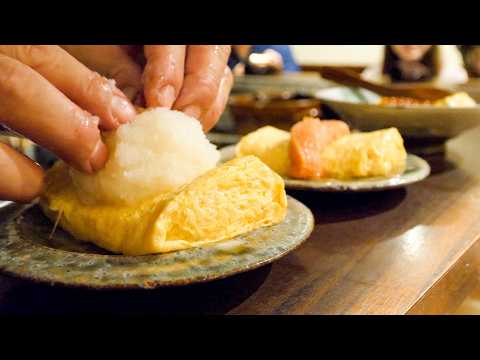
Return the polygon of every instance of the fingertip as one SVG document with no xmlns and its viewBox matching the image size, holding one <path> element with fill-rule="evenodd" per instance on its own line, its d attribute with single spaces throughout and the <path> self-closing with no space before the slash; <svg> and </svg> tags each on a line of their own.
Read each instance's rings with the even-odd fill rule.
<svg viewBox="0 0 480 360">
<path fill-rule="evenodd" d="M 214 118 L 202 122 L 202 128 L 205 134 L 206 133 L 207 133 L 215 126 L 216 122 Z"/>
<path fill-rule="evenodd" d="M 154 96 L 154 98 L 155 106 L 164 107 L 165 107 L 170 109 L 175 101 L 176 95 L 176 93 L 175 88 L 171 85 L 167 85 L 157 91 L 156 96 Z"/>
<path fill-rule="evenodd" d="M 136 111 L 133 105 L 127 99 L 122 97 L 118 95 L 113 95 L 111 104 L 112 108 L 113 116 L 118 122 L 118 123 L 123 124 L 127 123 L 133 120 L 136 115 Z M 117 125 L 115 128 L 119 126 Z"/>
<path fill-rule="evenodd" d="M 34 175 L 32 175 L 29 179 L 28 187 L 25 188 L 21 198 L 16 200 L 19 202 L 26 203 L 31 202 L 42 194 L 45 184 L 45 174 L 41 166 L 35 163 L 33 171 Z"/>
<path fill-rule="evenodd" d="M 182 110 L 185 114 L 189 116 L 197 119 L 200 120 L 202 114 L 202 110 L 199 106 L 195 105 L 189 105 Z"/>
<path fill-rule="evenodd" d="M 98 171 L 102 169 L 105 165 L 108 159 L 108 150 L 105 144 L 99 139 L 93 150 L 89 159 L 86 168 L 83 170 L 89 173 L 93 173 Z"/>
<path fill-rule="evenodd" d="M 219 92 L 215 101 L 209 112 L 204 116 L 202 120 L 202 124 L 204 132 L 208 132 L 215 126 L 221 115 L 224 111 L 227 104 L 230 92 L 233 85 L 233 76 L 229 68 L 226 67 L 223 78 L 222 78 L 219 90 Z"/>
<path fill-rule="evenodd" d="M 0 178 L 0 199 L 5 200 L 23 203 L 28 203 L 35 199 L 42 193 L 44 186 L 44 172 L 41 166 L 22 153 L 18 152 L 8 145 L 0 142 L 0 160 L 2 171 Z"/>
</svg>

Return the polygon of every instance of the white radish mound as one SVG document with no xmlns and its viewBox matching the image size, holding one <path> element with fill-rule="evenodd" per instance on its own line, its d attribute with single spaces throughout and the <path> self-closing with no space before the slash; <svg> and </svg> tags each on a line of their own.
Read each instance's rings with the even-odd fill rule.
<svg viewBox="0 0 480 360">
<path fill-rule="evenodd" d="M 84 174 L 71 168 L 70 173 L 77 192 L 82 201 L 87 203 L 122 204 L 130 204 L 165 193 L 177 190 L 182 186 L 192 181 L 198 176 L 215 167 L 221 157 L 215 145 L 209 142 L 203 131 L 199 121 L 180 112 L 161 108 L 156 108 L 139 114 L 131 123 L 123 125 L 105 137 L 109 152 L 109 158 L 104 169 L 92 175 Z"/>
</svg>

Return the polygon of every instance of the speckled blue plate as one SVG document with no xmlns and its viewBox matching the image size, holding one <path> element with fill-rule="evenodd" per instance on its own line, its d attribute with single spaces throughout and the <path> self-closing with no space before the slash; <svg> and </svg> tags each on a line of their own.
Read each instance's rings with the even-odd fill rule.
<svg viewBox="0 0 480 360">
<path fill-rule="evenodd" d="M 308 238 L 313 229 L 314 220 L 311 211 L 298 201 L 289 196 L 287 216 L 283 222 L 273 226 L 261 228 L 233 239 L 201 247 L 164 254 L 140 256 L 113 255 L 88 243 L 78 241 L 61 229 L 57 229 L 53 237 L 48 239 L 53 226 L 36 205 L 23 206 L 18 204 L 10 204 L 0 209 L 0 271 L 16 276 L 36 281 L 67 286 L 106 289 L 154 288 L 156 287 L 184 285 L 223 278 L 263 266 L 280 258 L 296 248 Z"/>
</svg>

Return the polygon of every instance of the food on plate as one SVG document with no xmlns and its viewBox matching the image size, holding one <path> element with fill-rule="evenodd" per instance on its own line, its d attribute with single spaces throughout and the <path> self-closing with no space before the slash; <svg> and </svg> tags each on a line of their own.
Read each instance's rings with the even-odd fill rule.
<svg viewBox="0 0 480 360">
<path fill-rule="evenodd" d="M 291 130 L 290 155 L 291 163 L 290 176 L 294 178 L 307 179 L 316 179 L 324 177 L 324 172 L 321 154 L 324 148 L 337 139 L 349 133 L 349 128 L 347 124 L 341 121 L 335 120 L 328 120 L 322 121 L 317 118 L 306 117 L 301 121 L 295 124 Z"/>
<path fill-rule="evenodd" d="M 46 174 L 46 188 L 40 200 L 40 205 L 46 215 L 79 240 L 91 242 L 112 252 L 128 255 L 138 255 L 167 252 L 195 247 L 231 238 L 258 228 L 279 223 L 286 217 L 287 204 L 283 179 L 255 156 L 244 156 L 215 167 L 219 156 L 216 148 L 207 141 L 197 121 L 183 114 L 164 109 L 153 109 L 140 114 L 132 123 L 121 126 L 118 130 L 105 136 L 110 156 L 105 168 L 94 175 L 80 174 L 61 161 L 55 164 Z"/>
<path fill-rule="evenodd" d="M 333 120 L 320 120 L 316 118 L 306 118 L 293 126 L 289 137 L 286 132 L 267 126 L 247 135 L 237 145 L 236 156 L 240 157 L 245 151 L 245 144 L 248 144 L 248 154 L 257 156 L 274 169 L 282 169 L 281 176 L 308 180 L 319 179 L 347 179 L 377 177 L 393 177 L 405 171 L 407 155 L 401 135 L 396 128 L 391 128 L 372 132 L 356 133 L 350 133 L 348 126 L 344 122 Z M 288 141 L 289 152 L 285 150 Z M 270 152 L 266 149 L 275 149 Z"/>
<path fill-rule="evenodd" d="M 289 156 L 290 144 L 290 133 L 272 126 L 265 126 L 243 137 L 236 147 L 236 155 L 238 156 L 255 155 L 274 171 L 282 176 L 287 176 L 290 168 L 290 160 Z"/>
<path fill-rule="evenodd" d="M 409 106 L 430 105 L 430 106 L 434 105 L 434 101 L 424 99 L 420 99 L 407 97 L 381 97 L 378 104 L 382 106 Z"/>
<path fill-rule="evenodd" d="M 371 177 L 392 177 L 405 171 L 407 154 L 404 146 L 402 137 L 396 128 L 386 129 L 364 133 L 354 133 L 343 137 L 337 140 L 325 148 L 321 155 L 322 160 L 324 164 L 324 169 L 326 177 L 340 179 L 345 179 Z"/>
<path fill-rule="evenodd" d="M 459 92 L 435 101 L 429 100 L 425 100 L 413 98 L 405 97 L 381 97 L 379 101 L 379 105 L 386 106 L 420 106 L 424 105 L 440 107 L 449 107 L 453 108 L 458 107 L 476 107 L 476 102 L 467 93 L 463 92 Z"/>
<path fill-rule="evenodd" d="M 474 99 L 470 97 L 467 93 L 463 92 L 460 92 L 446 97 L 435 102 L 436 107 L 437 106 L 456 107 L 474 107 L 477 105 Z"/>
</svg>

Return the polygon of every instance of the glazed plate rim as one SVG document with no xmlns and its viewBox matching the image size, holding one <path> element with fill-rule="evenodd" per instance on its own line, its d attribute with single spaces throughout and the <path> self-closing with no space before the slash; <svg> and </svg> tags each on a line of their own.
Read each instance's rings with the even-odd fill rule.
<svg viewBox="0 0 480 360">
<path fill-rule="evenodd" d="M 390 178 L 371 178 L 347 181 L 337 180 L 304 180 L 287 178 L 283 178 L 287 189 L 294 190 L 306 190 L 322 192 L 373 192 L 394 189 L 410 185 L 423 180 L 430 175 L 431 169 L 429 163 L 418 156 L 411 154 L 407 154 L 407 172 L 409 167 L 415 169 L 415 173 L 406 173 Z M 222 158 L 221 161 L 227 161 L 233 158 L 235 154 L 235 149 L 236 145 L 230 145 L 220 149 Z"/>
<path fill-rule="evenodd" d="M 291 239 L 287 247 L 279 251 L 274 250 L 271 256 L 267 256 L 233 267 L 226 271 L 216 273 L 212 270 L 207 269 L 205 273 L 196 276 L 170 280 L 152 280 L 141 282 L 136 280 L 134 275 L 131 282 L 121 282 L 114 280 L 103 284 L 73 281 L 64 278 L 60 279 L 50 276 L 48 270 L 41 270 L 36 272 L 32 270 L 38 263 L 30 259 L 26 261 L 33 261 L 30 265 L 29 270 L 20 271 L 0 257 L 0 273 L 34 282 L 72 288 L 84 288 L 98 290 L 119 290 L 152 289 L 162 287 L 175 287 L 203 283 L 226 278 L 238 274 L 250 271 L 271 263 L 293 251 L 309 238 L 314 228 L 314 217 L 310 210 L 299 201 L 287 195 L 288 203 L 287 217 L 282 223 L 268 227 L 261 228 L 249 233 L 227 240 L 205 246 L 206 248 L 218 246 L 230 241 L 235 241 L 254 233 L 265 234 L 273 228 L 281 229 L 286 226 L 287 220 L 290 216 L 290 221 L 296 221 L 296 237 Z M 139 259 L 146 259 L 147 261 L 139 264 L 140 270 L 143 264 L 147 267 L 156 260 L 163 256 L 176 256 L 175 253 L 200 251 L 203 247 L 190 249 L 164 254 L 156 254 L 140 256 L 107 255 L 75 252 L 50 247 L 29 240 L 26 248 L 42 252 L 46 254 L 56 254 L 61 257 L 84 260 L 86 258 L 96 261 L 111 259 L 109 266 L 114 266 L 117 261 L 122 260 L 134 262 Z M 3 258 L 11 259 L 15 254 L 15 249 L 9 253 L 9 245 L 4 245 L 11 236 L 11 229 L 17 231 L 17 223 L 23 213 L 35 205 L 22 205 L 13 203 L 8 206 L 13 208 L 14 215 L 5 220 L 0 220 L 0 253 L 4 254 Z M 265 248 L 272 247 L 277 238 L 269 237 L 272 239 Z M 26 242 L 24 238 L 17 236 L 12 242 Z M 153 261 L 149 264 L 148 259 Z"/>
</svg>

